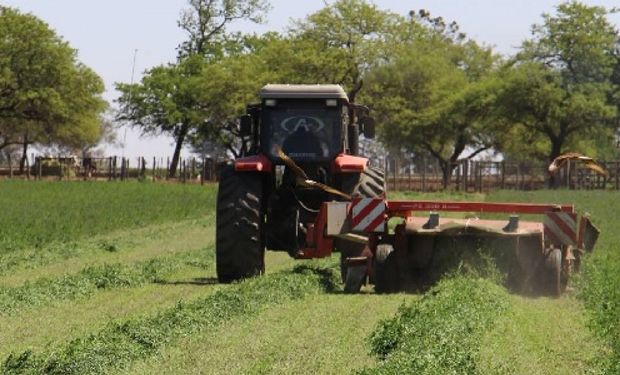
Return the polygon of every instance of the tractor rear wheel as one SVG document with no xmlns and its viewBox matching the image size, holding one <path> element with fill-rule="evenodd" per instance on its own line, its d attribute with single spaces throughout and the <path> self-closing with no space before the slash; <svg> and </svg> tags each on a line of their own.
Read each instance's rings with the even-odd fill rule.
<svg viewBox="0 0 620 375">
<path fill-rule="evenodd" d="M 543 287 L 545 292 L 552 296 L 560 296 L 563 290 L 562 283 L 562 249 L 554 248 L 549 251 L 544 261 Z"/>
<path fill-rule="evenodd" d="M 385 174 L 382 169 L 373 167 L 368 167 L 362 172 L 357 174 L 355 173 L 341 175 L 341 182 L 340 190 L 352 196 L 371 198 L 385 197 L 386 191 L 385 178 Z M 346 258 L 359 255 L 363 247 L 355 244 L 349 245 L 344 241 L 336 239 L 335 244 L 336 248 L 340 251 L 341 259 L 340 265 L 342 278 L 343 282 L 346 282 L 347 276 L 347 265 Z"/>
<path fill-rule="evenodd" d="M 392 293 L 400 291 L 398 268 L 393 246 L 390 244 L 378 244 L 374 260 L 375 262 L 375 276 L 374 280 L 376 293 Z"/>
<path fill-rule="evenodd" d="M 263 192 L 262 178 L 259 174 L 246 172 L 240 173 L 235 172 L 234 167 L 230 166 L 222 170 L 221 174 L 217 199 L 216 222 L 216 269 L 219 282 L 227 283 L 244 278 L 255 276 L 264 272 L 264 238 L 263 234 L 264 220 L 264 213 L 262 208 Z"/>
<path fill-rule="evenodd" d="M 386 192 L 385 175 L 383 169 L 372 167 L 367 167 L 364 171 L 358 174 L 357 173 L 345 174 L 342 175 L 341 190 L 342 191 L 352 196 L 357 196 L 365 198 L 370 198 L 385 197 Z"/>
</svg>

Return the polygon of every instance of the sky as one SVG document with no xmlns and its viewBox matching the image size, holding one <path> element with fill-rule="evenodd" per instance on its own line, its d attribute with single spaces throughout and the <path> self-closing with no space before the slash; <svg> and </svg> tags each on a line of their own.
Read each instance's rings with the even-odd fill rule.
<svg viewBox="0 0 620 375">
<path fill-rule="evenodd" d="M 176 48 L 187 36 L 176 26 L 180 11 L 188 5 L 186 0 L 0 0 L 0 5 L 9 6 L 35 15 L 46 22 L 74 48 L 78 50 L 78 58 L 101 76 L 106 86 L 105 99 L 112 103 L 119 95 L 114 89 L 114 82 L 131 82 L 133 70 L 133 81 L 138 83 L 144 71 L 154 66 L 174 61 L 176 57 Z M 407 0 L 373 0 L 378 7 L 406 15 L 411 10 L 427 9 L 434 16 L 440 16 L 449 22 L 456 21 L 468 36 L 483 44 L 494 47 L 495 51 L 505 55 L 514 54 L 522 41 L 530 37 L 531 25 L 541 22 L 541 13 L 552 13 L 559 0 Z M 271 9 L 264 24 L 257 25 L 249 22 L 241 22 L 231 25 L 231 29 L 246 32 L 285 31 L 291 20 L 302 19 L 325 6 L 326 0 L 271 0 Z M 126 139 L 125 147 L 108 147 L 107 153 L 121 156 L 136 157 L 169 156 L 173 151 L 173 139 L 168 137 L 144 137 L 135 129 L 123 126 L 118 133 L 120 140 Z M 601 5 L 609 8 L 620 5 L 619 0 L 586 0 L 588 5 Z M 620 13 L 609 16 L 610 21 L 620 28 Z"/>
</svg>

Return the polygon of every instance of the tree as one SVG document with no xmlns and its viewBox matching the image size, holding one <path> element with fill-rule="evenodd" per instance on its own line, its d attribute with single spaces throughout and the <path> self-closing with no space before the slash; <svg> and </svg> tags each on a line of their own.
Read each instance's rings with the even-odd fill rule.
<svg viewBox="0 0 620 375">
<path fill-rule="evenodd" d="M 443 172 L 443 186 L 447 187 L 452 173 L 458 162 L 466 152 L 468 160 L 496 145 L 496 126 L 494 105 L 499 79 L 493 74 L 495 58 L 490 49 L 482 47 L 456 33 L 457 26 L 441 27 L 442 19 L 431 19 L 427 12 L 422 12 L 424 20 L 434 21 L 423 25 L 427 32 L 417 34 L 416 39 L 393 49 L 393 60 L 371 71 L 369 75 L 367 90 L 368 100 L 380 124 L 379 135 L 389 149 L 428 154 L 437 160 Z M 415 17 L 410 22 L 423 22 Z"/>
<path fill-rule="evenodd" d="M 111 145 L 117 145 L 119 142 L 117 131 L 117 125 L 114 121 L 115 114 L 112 110 L 108 109 L 103 115 L 99 124 L 99 136 L 95 141 L 89 142 L 82 142 L 77 149 L 83 157 L 92 156 L 94 154 L 103 155 L 105 149 L 95 149 L 100 146 Z"/>
<path fill-rule="evenodd" d="M 270 6 L 267 0 L 189 0 L 189 7 L 181 12 L 181 16 L 177 25 L 188 34 L 188 40 L 179 45 L 179 53 L 181 58 L 195 54 L 203 56 L 219 57 L 224 53 L 227 46 L 235 49 L 239 45 L 238 34 L 227 33 L 226 27 L 231 23 L 238 20 L 247 20 L 257 23 L 261 23 Z"/>
<path fill-rule="evenodd" d="M 203 119 L 203 105 L 200 101 L 199 96 L 201 89 L 199 85 L 199 75 L 204 67 L 203 58 L 199 56 L 193 56 L 183 60 L 177 64 L 171 64 L 164 66 L 158 66 L 147 71 L 139 84 L 117 84 L 116 88 L 121 92 L 121 97 L 117 100 L 120 105 L 117 119 L 123 121 L 130 121 L 134 126 L 138 126 L 144 134 L 169 134 L 175 139 L 175 147 L 169 173 L 171 177 L 175 175 L 182 146 L 188 135 Z"/>
<path fill-rule="evenodd" d="M 545 157 L 550 161 L 554 159 L 576 142 L 591 139 L 605 139 L 601 135 L 609 132 L 616 122 L 617 111 L 611 100 L 614 89 L 611 80 L 618 58 L 616 47 L 618 34 L 607 18 L 608 11 L 604 7 L 590 6 L 577 2 L 567 2 L 558 6 L 556 15 L 543 14 L 543 24 L 533 26 L 533 38 L 523 43 L 521 50 L 505 73 L 506 81 L 499 103 L 511 121 L 523 129 L 520 133 L 531 139 L 535 133 L 544 140 L 537 144 L 544 144 L 547 150 Z"/>
<path fill-rule="evenodd" d="M 226 110 L 216 114 L 217 105 L 233 100 L 232 96 L 222 94 L 231 92 L 225 86 L 235 81 L 236 77 L 226 76 L 224 81 L 220 76 L 225 74 L 221 61 L 232 54 L 236 55 L 243 50 L 242 40 L 238 34 L 229 34 L 225 28 L 233 21 L 244 19 L 260 23 L 263 14 L 268 8 L 268 3 L 263 0 L 189 0 L 189 8 L 182 12 L 178 24 L 188 35 L 189 39 L 179 45 L 179 57 L 176 63 L 152 68 L 145 73 L 141 83 L 132 85 L 120 83 L 115 86 L 122 94 L 118 101 L 120 105 L 118 120 L 130 121 L 134 126 L 140 127 L 144 134 L 170 134 L 175 140 L 175 147 L 169 171 L 170 176 L 175 175 L 183 145 L 188 139 L 200 144 L 197 138 L 200 134 L 216 138 L 219 128 L 214 124 L 222 125 L 221 115 L 231 115 Z"/>
<path fill-rule="evenodd" d="M 28 145 L 35 143 L 70 144 L 75 142 L 92 141 L 98 137 L 100 117 L 108 104 L 101 98 L 104 88 L 102 80 L 90 69 L 77 61 L 76 52 L 42 21 L 29 14 L 22 14 L 18 11 L 10 8 L 0 7 L 0 87 L 0 149 L 12 144 L 22 144 L 22 157 L 21 168 L 23 172 Z"/>
<path fill-rule="evenodd" d="M 301 21 L 297 21 L 290 30 L 290 35 L 297 47 L 303 50 L 312 57 L 315 73 L 320 82 L 342 84 L 348 91 L 348 97 L 351 102 L 355 102 L 357 96 L 364 84 L 364 75 L 388 55 L 384 47 L 400 17 L 395 14 L 381 9 L 365 0 L 338 0 Z"/>
<path fill-rule="evenodd" d="M 497 103 L 502 108 L 504 116 L 514 123 L 511 134 L 514 138 L 514 144 L 523 146 L 507 149 L 514 154 L 520 155 L 524 158 L 533 158 L 551 161 L 564 152 L 567 146 L 573 146 L 586 139 L 597 138 L 600 134 L 609 132 L 611 121 L 616 117 L 616 108 L 608 103 L 609 83 L 599 83 L 575 84 L 568 89 L 561 73 L 536 62 L 531 62 L 518 65 L 505 72 L 503 88 Z M 531 154 L 527 155 L 528 150 Z"/>
<path fill-rule="evenodd" d="M 271 75 L 265 65 L 261 64 L 258 55 L 246 54 L 227 57 L 215 63 L 210 63 L 201 76 L 201 99 L 204 104 L 204 120 L 194 134 L 192 144 L 197 145 L 204 144 L 205 140 L 220 145 L 235 157 L 245 156 L 249 151 L 250 140 L 241 136 L 238 121 L 238 116 L 244 113 L 247 104 L 256 102 L 261 87 L 268 82 Z"/>
</svg>

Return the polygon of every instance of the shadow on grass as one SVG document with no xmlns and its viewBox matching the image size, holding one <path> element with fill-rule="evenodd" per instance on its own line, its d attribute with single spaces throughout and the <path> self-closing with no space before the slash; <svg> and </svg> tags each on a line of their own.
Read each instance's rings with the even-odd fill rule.
<svg viewBox="0 0 620 375">
<path fill-rule="evenodd" d="M 218 284 L 217 278 L 211 277 L 204 278 L 194 278 L 187 280 L 158 280 L 154 283 L 162 285 L 213 285 Z"/>
</svg>

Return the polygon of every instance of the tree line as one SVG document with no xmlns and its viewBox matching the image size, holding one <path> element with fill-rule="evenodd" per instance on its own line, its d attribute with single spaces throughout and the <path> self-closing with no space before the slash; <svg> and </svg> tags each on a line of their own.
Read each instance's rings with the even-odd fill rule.
<svg viewBox="0 0 620 375">
<path fill-rule="evenodd" d="M 102 97 L 104 85 L 100 77 L 92 70 L 77 60 L 77 52 L 45 23 L 31 14 L 24 14 L 15 9 L 0 6 L 0 150 L 17 147 L 21 148 L 20 170 L 23 172 L 27 158 L 28 147 L 33 144 L 52 145 L 70 149 L 82 149 L 91 147 L 99 141 L 109 123 L 103 120 L 103 115 L 108 105 Z"/>
<path fill-rule="evenodd" d="M 456 24 L 421 9 L 399 14 L 381 8 L 366 0 L 340 0 L 325 4 L 323 8 L 301 20 L 292 21 L 285 31 L 259 34 L 232 32 L 229 27 L 237 20 L 264 22 L 270 7 L 268 0 L 189 0 L 177 23 L 187 37 L 178 47 L 176 62 L 149 68 L 136 84 L 116 83 L 119 92 L 117 121 L 128 121 L 146 133 L 173 135 L 176 144 L 170 172 L 175 173 L 182 146 L 189 145 L 197 152 L 208 150 L 238 156 L 249 152 L 240 134 L 237 119 L 248 104 L 256 101 L 261 87 L 267 83 L 335 83 L 344 86 L 351 101 L 368 105 L 377 121 L 379 140 L 387 150 L 414 158 L 431 157 L 437 160 L 447 182 L 459 161 L 473 158 L 483 153 L 501 153 L 506 160 L 550 160 L 568 150 L 576 150 L 598 158 L 616 158 L 620 95 L 620 34 L 607 17 L 617 10 L 571 1 L 559 4 L 552 14 L 545 14 L 513 56 L 504 56 L 467 36 Z M 69 129 L 96 129 L 94 118 L 101 118 L 100 81 L 92 71 L 68 57 L 73 67 L 70 75 L 80 82 L 91 81 L 79 99 L 90 98 L 86 103 L 62 103 L 62 95 L 20 96 L 27 104 L 7 117 L 5 108 L 16 96 L 5 89 L 5 55 L 0 55 L 0 142 L 37 142 L 41 137 L 59 142 Z M 54 117 L 56 126 L 36 133 L 42 113 L 52 116 L 52 112 L 62 112 L 66 117 Z M 4 7 L 2 15 L 32 17 Z M 67 105 L 82 106 L 86 111 L 66 111 Z M 35 103 L 42 103 L 40 111 L 31 112 Z M 57 135 L 52 129 L 63 129 L 69 123 L 73 124 Z M 0 38 L 0 49 L 7 40 Z"/>
</svg>

